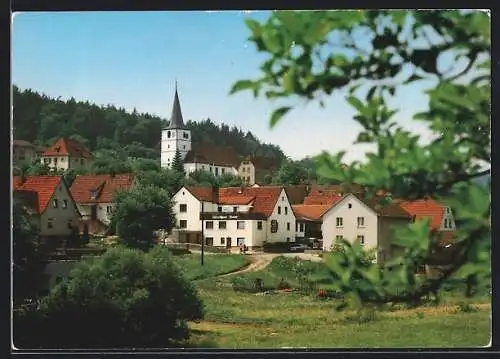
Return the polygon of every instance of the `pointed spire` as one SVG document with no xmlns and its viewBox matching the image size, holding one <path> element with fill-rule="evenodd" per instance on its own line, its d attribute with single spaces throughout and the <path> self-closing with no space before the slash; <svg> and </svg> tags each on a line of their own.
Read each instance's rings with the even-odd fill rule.
<svg viewBox="0 0 500 359">
<path fill-rule="evenodd" d="M 182 115 L 179 98 L 177 88 L 177 79 L 175 82 L 175 93 L 173 106 L 170 121 L 169 127 L 167 128 L 174 129 L 184 129 L 183 117 Z"/>
</svg>

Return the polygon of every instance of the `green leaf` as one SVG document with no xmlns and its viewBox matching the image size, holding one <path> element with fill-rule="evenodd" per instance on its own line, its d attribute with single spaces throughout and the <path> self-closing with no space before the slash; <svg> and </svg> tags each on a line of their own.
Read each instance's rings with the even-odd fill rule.
<svg viewBox="0 0 500 359">
<path fill-rule="evenodd" d="M 292 107 L 282 107 L 280 108 L 279 108 L 272 113 L 270 121 L 270 127 L 272 128 L 276 127 L 275 126 L 280 120 L 291 108 Z"/>
<path fill-rule="evenodd" d="M 248 28 L 252 31 L 253 37 L 258 38 L 256 37 L 260 37 L 262 33 L 261 24 L 255 20 L 251 19 L 245 19 L 245 22 Z"/>
<path fill-rule="evenodd" d="M 249 89 L 253 89 L 255 86 L 256 85 L 254 81 L 248 80 L 240 80 L 233 84 L 233 85 L 229 93 L 231 95 L 237 92 Z"/>
</svg>

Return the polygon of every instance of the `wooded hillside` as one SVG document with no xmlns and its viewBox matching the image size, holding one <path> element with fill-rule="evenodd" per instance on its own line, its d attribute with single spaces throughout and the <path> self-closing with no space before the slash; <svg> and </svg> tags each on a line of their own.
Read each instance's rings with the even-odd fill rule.
<svg viewBox="0 0 500 359">
<path fill-rule="evenodd" d="M 160 149 L 161 129 L 169 124 L 167 120 L 147 113 L 129 112 L 122 108 L 118 108 L 113 105 L 103 106 L 98 106 L 87 101 L 77 101 L 73 98 L 65 101 L 60 99 L 51 98 L 30 89 L 22 90 L 13 85 L 13 98 L 14 138 L 24 140 L 44 146 L 48 146 L 63 136 L 77 139 L 89 148 L 92 152 L 108 149 L 114 150 L 123 149 L 128 156 L 154 159 L 158 159 L 160 155 Z M 262 143 L 250 132 L 245 132 L 235 126 L 217 125 L 209 119 L 198 122 L 188 120 L 186 125 L 192 132 L 193 142 L 205 142 L 233 147 L 240 156 L 255 155 L 276 158 L 280 163 L 285 157 L 283 151 L 276 145 Z"/>
</svg>

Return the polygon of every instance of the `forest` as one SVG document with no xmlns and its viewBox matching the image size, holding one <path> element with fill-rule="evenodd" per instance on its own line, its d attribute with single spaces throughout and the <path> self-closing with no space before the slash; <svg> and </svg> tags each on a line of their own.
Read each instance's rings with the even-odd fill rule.
<svg viewBox="0 0 500 359">
<path fill-rule="evenodd" d="M 106 150 L 123 151 L 125 156 L 138 158 L 159 159 L 161 131 L 168 124 L 168 120 L 146 113 L 138 113 L 135 109 L 131 112 L 113 105 L 101 106 L 84 101 L 78 101 L 73 98 L 65 101 L 60 98 L 52 98 L 31 89 L 22 90 L 13 85 L 13 111 L 14 139 L 24 140 L 43 146 L 49 146 L 62 136 L 76 139 L 89 148 L 94 154 Z M 286 157 L 282 150 L 276 145 L 263 143 L 249 131 L 245 132 L 240 128 L 224 125 L 216 125 L 210 118 L 200 121 L 188 120 L 185 125 L 191 130 L 193 142 L 198 143 L 215 143 L 219 145 L 232 147 L 240 156 L 253 155 L 275 158 L 279 164 Z"/>
</svg>

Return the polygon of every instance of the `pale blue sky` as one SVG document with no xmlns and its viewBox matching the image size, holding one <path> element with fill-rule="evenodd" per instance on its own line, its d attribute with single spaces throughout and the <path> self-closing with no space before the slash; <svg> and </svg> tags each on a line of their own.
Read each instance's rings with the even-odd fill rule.
<svg viewBox="0 0 500 359">
<path fill-rule="evenodd" d="M 179 82 L 179 92 L 184 118 L 197 121 L 210 117 L 214 122 L 237 126 L 250 131 L 263 141 L 279 145 L 289 157 L 296 159 L 317 154 L 323 150 L 334 152 L 347 149 L 346 160 L 361 159 L 368 146 L 351 146 L 360 128 L 352 119 L 354 112 L 344 99 L 344 94 L 339 93 L 329 98 L 325 109 L 320 109 L 316 102 L 290 112 L 273 131 L 268 128 L 269 113 L 278 106 L 264 98 L 255 100 L 249 91 L 229 96 L 228 92 L 232 84 L 239 79 L 252 79 L 259 75 L 258 68 L 264 58 L 247 39 L 249 32 L 243 20 L 248 16 L 261 21 L 269 16 L 269 12 L 224 11 L 220 12 L 137 12 L 23 13 L 14 15 L 12 37 L 12 82 L 22 89 L 30 88 L 53 97 L 73 98 L 102 105 L 111 104 L 131 110 L 135 107 L 140 112 L 146 112 L 168 118 L 171 110 L 175 79 Z M 410 120 L 412 114 L 425 109 L 426 99 L 422 93 L 425 84 L 402 88 L 393 101 L 401 110 L 397 117 L 404 125 L 428 138 L 428 132 L 423 124 Z"/>
</svg>

